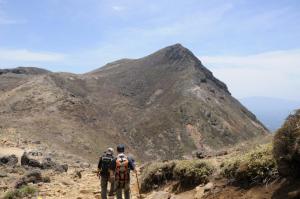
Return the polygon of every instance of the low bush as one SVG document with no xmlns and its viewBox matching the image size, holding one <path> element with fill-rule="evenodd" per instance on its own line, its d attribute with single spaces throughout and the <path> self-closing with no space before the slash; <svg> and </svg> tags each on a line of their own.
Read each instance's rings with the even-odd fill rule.
<svg viewBox="0 0 300 199">
<path fill-rule="evenodd" d="M 24 186 L 19 189 L 15 189 L 7 192 L 3 198 L 4 199 L 16 199 L 23 198 L 28 196 L 32 196 L 33 194 L 37 192 L 37 189 L 33 187 L 29 186 Z"/>
<path fill-rule="evenodd" d="M 267 145 L 262 145 L 251 151 L 245 154 L 234 157 L 224 162 L 221 166 L 221 175 L 233 181 L 242 182 L 247 185 L 254 184 L 264 184 L 277 178 L 278 174 L 276 163 L 272 153 L 272 148 L 273 148 L 271 144 L 265 144 Z"/>
<path fill-rule="evenodd" d="M 212 166 L 211 166 L 207 163 L 203 161 L 195 160 L 183 160 L 181 161 L 177 161 L 177 163 L 173 171 L 173 177 L 178 181 L 181 188 L 189 188 L 203 183 L 207 183 L 208 181 L 208 177 L 212 174 L 213 170 Z"/>
<path fill-rule="evenodd" d="M 273 151 L 278 167 L 279 174 L 285 177 L 300 177 L 300 109 L 298 111 L 288 117 L 286 121 L 280 129 L 276 133 L 274 137 L 274 149 Z"/>
<path fill-rule="evenodd" d="M 202 183 L 206 183 L 208 181 L 208 177 L 212 174 L 213 170 L 212 166 L 205 162 L 200 160 L 176 160 L 172 161 L 152 163 L 145 167 L 144 171 L 142 173 L 141 184 L 141 188 L 143 192 L 147 192 L 158 187 L 167 183 L 168 182 L 176 182 L 174 188 L 177 191 L 183 189 L 192 188 Z"/>
</svg>

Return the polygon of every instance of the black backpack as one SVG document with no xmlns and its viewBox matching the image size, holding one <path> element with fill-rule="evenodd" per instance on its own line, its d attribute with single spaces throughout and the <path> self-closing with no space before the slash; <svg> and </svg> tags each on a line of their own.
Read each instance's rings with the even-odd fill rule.
<svg viewBox="0 0 300 199">
<path fill-rule="evenodd" d="M 101 170 L 103 174 L 108 174 L 108 172 L 110 168 L 111 163 L 114 158 L 113 155 L 106 153 L 102 156 L 102 161 Z"/>
</svg>

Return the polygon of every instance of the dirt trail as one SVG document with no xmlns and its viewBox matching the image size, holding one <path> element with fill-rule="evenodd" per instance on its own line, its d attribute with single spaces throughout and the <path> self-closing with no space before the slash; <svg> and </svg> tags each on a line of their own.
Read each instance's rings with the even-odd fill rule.
<svg viewBox="0 0 300 199">
<path fill-rule="evenodd" d="M 86 170 L 81 172 L 83 178 L 79 179 L 74 177 L 76 169 L 71 169 L 66 173 L 51 176 L 51 183 L 45 184 L 39 187 L 39 191 L 38 195 L 43 198 L 52 199 L 62 198 L 71 199 L 101 199 L 100 194 L 100 181 L 95 172 L 91 169 Z M 138 190 L 135 176 L 133 174 L 131 177 L 131 191 L 132 199 L 138 199 Z M 115 197 L 111 197 L 111 199 L 113 198 Z"/>
</svg>

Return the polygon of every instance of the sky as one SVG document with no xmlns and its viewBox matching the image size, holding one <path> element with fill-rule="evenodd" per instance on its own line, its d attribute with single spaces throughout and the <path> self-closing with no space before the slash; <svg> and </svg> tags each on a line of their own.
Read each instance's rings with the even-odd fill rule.
<svg viewBox="0 0 300 199">
<path fill-rule="evenodd" d="M 91 0 L 0 0 L 0 68 L 9 68 L 19 66 L 33 66 L 45 68 L 54 71 L 64 71 L 76 73 L 83 73 L 100 67 L 109 62 L 123 58 L 137 58 L 142 57 L 168 45 L 180 43 L 192 51 L 215 76 L 226 83 L 234 96 L 238 98 L 243 98 L 253 96 L 261 96 L 299 100 L 300 96 L 300 0 L 292 0 L 180 0 Z"/>
</svg>

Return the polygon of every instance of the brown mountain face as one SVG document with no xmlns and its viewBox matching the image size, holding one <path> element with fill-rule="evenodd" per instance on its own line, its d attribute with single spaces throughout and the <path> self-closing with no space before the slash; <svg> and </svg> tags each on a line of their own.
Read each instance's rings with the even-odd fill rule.
<svg viewBox="0 0 300 199">
<path fill-rule="evenodd" d="M 108 146 L 113 146 L 121 142 L 126 144 L 130 151 L 143 160 L 180 158 L 198 149 L 217 150 L 254 137 L 266 134 L 268 132 L 255 116 L 232 97 L 225 84 L 214 77 L 189 50 L 178 44 L 165 48 L 141 59 L 123 59 L 106 65 L 92 72 L 80 75 L 67 73 L 53 73 L 40 69 L 26 68 L 22 70 L 0 70 L 0 119 L 2 131 L 13 128 L 22 136 L 42 140 L 52 146 L 64 149 L 89 158 L 95 157 Z"/>
</svg>

